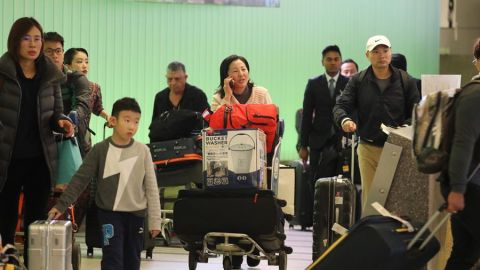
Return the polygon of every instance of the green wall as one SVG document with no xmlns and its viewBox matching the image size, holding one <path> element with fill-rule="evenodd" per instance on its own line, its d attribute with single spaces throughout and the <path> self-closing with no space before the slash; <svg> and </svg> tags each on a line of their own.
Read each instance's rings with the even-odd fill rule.
<svg viewBox="0 0 480 270">
<path fill-rule="evenodd" d="M 438 73 L 439 23 L 439 0 L 368 0 L 340 0 L 334 1 L 312 0 L 281 0 L 281 8 L 273 8 L 153 3 L 128 0 L 0 0 L 1 52 L 6 51 L 6 40 L 12 23 L 18 18 L 24 16 L 35 16 L 47 31 L 56 31 L 62 34 L 66 40 L 65 48 L 84 47 L 89 51 L 91 67 L 89 79 L 101 84 L 105 108 L 110 112 L 113 101 L 124 96 L 132 96 L 138 99 L 143 109 L 143 119 L 136 139 L 147 142 L 154 95 L 166 86 L 164 75 L 166 65 L 173 60 L 185 62 L 189 78 L 189 82 L 203 89 L 210 98 L 219 82 L 219 65 L 222 59 L 233 53 L 245 56 L 249 61 L 251 69 L 250 75 L 254 82 L 269 89 L 274 101 L 280 108 L 281 117 L 285 119 L 286 131 L 282 147 L 282 159 L 297 159 L 295 148 L 297 136 L 294 126 L 295 111 L 302 106 L 303 94 L 307 79 L 322 73 L 321 51 L 326 45 L 339 44 L 344 58 L 355 58 L 361 67 L 366 67 L 367 63 L 364 53 L 366 40 L 372 35 L 383 34 L 390 38 L 394 52 L 401 52 L 407 56 L 409 72 L 418 77 L 423 73 Z M 102 120 L 93 116 L 91 126 L 98 134 L 94 141 L 101 140 Z"/>
</svg>

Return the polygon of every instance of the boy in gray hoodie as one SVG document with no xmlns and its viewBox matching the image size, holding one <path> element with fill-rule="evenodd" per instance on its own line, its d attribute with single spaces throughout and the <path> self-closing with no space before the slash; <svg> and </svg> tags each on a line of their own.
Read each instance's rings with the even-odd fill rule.
<svg viewBox="0 0 480 270">
<path fill-rule="evenodd" d="M 140 269 L 140 255 L 143 246 L 144 232 L 145 215 L 148 214 L 148 219 L 151 236 L 155 237 L 160 233 L 161 219 L 159 194 L 151 155 L 147 146 L 134 140 L 133 137 L 138 129 L 141 113 L 138 103 L 132 98 L 122 98 L 114 103 L 109 123 L 113 128 L 112 136 L 95 145 L 85 158 L 83 163 L 74 176 L 55 206 L 49 212 L 49 217 L 58 218 L 64 213 L 68 206 L 74 202 L 90 182 L 94 176 L 97 180 L 97 188 L 95 196 L 95 201 L 98 208 L 98 218 L 102 227 L 103 239 L 101 270 L 107 270 Z"/>
</svg>

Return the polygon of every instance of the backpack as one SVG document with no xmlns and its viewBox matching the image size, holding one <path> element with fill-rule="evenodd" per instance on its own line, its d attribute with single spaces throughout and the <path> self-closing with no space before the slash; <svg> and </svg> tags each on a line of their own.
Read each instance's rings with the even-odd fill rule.
<svg viewBox="0 0 480 270">
<path fill-rule="evenodd" d="M 420 102 L 414 106 L 412 118 L 413 138 L 412 142 L 413 150 L 413 154 L 416 160 L 418 170 L 423 173 L 430 174 L 440 172 L 448 167 L 448 159 L 454 134 L 455 116 L 455 103 L 459 95 L 464 88 L 472 84 L 480 83 L 480 80 L 474 80 L 465 85 L 461 88 L 442 90 L 424 96 Z"/>
<path fill-rule="evenodd" d="M 153 120 L 149 128 L 150 132 L 149 133 L 150 142 L 155 142 L 171 140 L 187 137 L 190 137 L 193 130 L 197 129 L 199 130 L 202 128 L 203 120 L 200 113 L 196 112 L 192 110 L 182 109 L 177 110 L 172 110 L 163 112 L 160 116 Z"/>
</svg>

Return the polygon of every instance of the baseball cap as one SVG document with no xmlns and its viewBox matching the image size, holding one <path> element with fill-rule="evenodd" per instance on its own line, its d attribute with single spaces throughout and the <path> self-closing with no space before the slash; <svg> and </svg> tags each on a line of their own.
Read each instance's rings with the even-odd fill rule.
<svg viewBox="0 0 480 270">
<path fill-rule="evenodd" d="M 389 40 L 386 36 L 380 35 L 376 35 L 369 38 L 366 44 L 366 50 L 367 52 L 373 50 L 376 46 L 380 45 L 384 45 L 390 48 L 391 46 L 391 44 Z"/>
</svg>

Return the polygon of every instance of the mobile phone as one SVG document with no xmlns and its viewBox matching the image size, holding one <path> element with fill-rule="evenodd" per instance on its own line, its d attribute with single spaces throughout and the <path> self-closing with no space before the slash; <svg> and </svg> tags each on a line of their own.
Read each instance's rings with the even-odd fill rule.
<svg viewBox="0 0 480 270">
<path fill-rule="evenodd" d="M 233 90 L 234 88 L 234 82 L 235 84 L 234 80 L 231 80 L 229 83 L 230 88 Z"/>
</svg>

